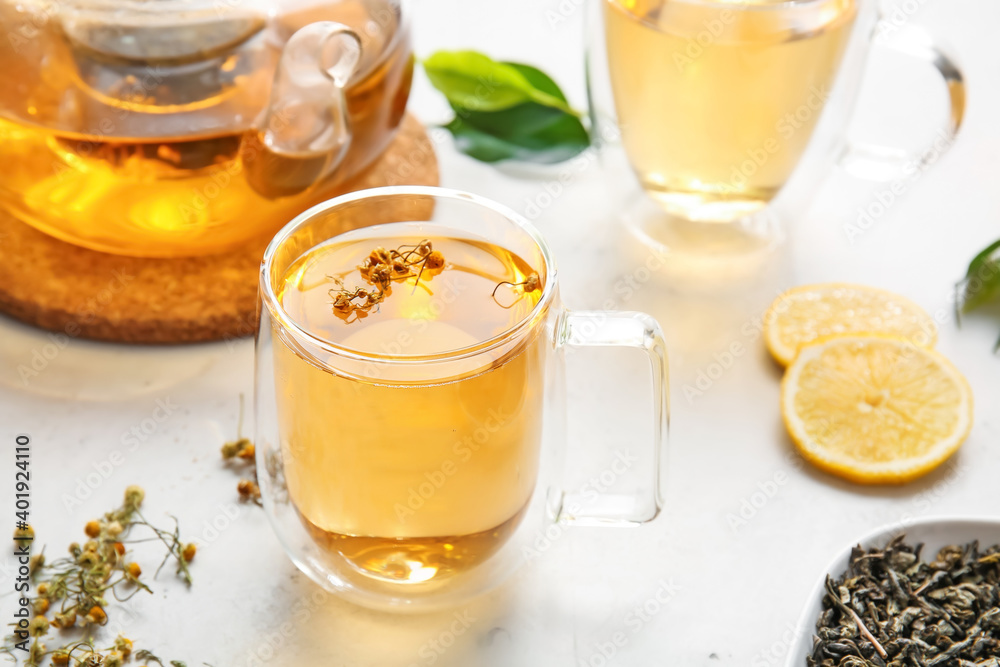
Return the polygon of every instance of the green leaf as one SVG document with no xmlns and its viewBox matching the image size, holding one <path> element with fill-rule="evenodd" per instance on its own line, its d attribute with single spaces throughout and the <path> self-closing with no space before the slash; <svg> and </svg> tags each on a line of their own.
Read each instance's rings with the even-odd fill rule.
<svg viewBox="0 0 1000 667">
<path fill-rule="evenodd" d="M 529 66 L 497 62 L 485 55 L 474 51 L 438 51 L 422 62 L 424 69 L 434 87 L 444 94 L 452 105 L 469 110 L 486 112 L 504 110 L 528 102 L 559 109 L 569 114 L 575 114 L 562 95 L 551 79 L 536 69 Z"/>
<path fill-rule="evenodd" d="M 552 96 L 567 104 L 569 104 L 563 92 L 553 79 L 541 70 L 535 67 L 530 65 L 512 62 L 503 62 L 502 64 L 509 66 L 517 70 L 536 89 Z"/>
<path fill-rule="evenodd" d="M 590 138 L 577 113 L 570 106 L 563 92 L 553 79 L 536 67 L 520 63 L 495 61 L 483 54 L 472 51 L 436 52 L 422 63 L 433 85 L 445 95 L 457 115 L 446 127 L 455 138 L 456 147 L 464 153 L 484 162 L 515 160 L 548 164 L 562 162 L 578 154 L 590 145 Z"/>
<path fill-rule="evenodd" d="M 969 278 L 973 277 L 980 267 L 990 262 L 995 263 L 999 258 L 993 258 L 994 253 L 1000 249 L 1000 240 L 997 240 L 982 251 L 973 259 L 967 271 L 966 277 Z"/>
<path fill-rule="evenodd" d="M 991 301 L 1000 296 L 1000 251 L 1000 239 L 983 250 L 970 262 L 965 279 L 959 285 L 962 311 L 969 312 Z"/>
<path fill-rule="evenodd" d="M 560 110 L 530 102 L 504 110 L 492 112 L 479 112 L 455 108 L 456 118 L 445 126 L 455 138 L 456 147 L 462 152 L 482 162 L 495 162 L 510 160 L 548 164 L 563 162 L 577 155 L 590 145 L 589 135 L 578 118 Z"/>
</svg>

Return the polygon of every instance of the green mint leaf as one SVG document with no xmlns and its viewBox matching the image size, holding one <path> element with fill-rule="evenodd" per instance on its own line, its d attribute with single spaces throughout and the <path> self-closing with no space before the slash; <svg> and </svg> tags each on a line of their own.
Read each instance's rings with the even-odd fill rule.
<svg viewBox="0 0 1000 667">
<path fill-rule="evenodd" d="M 1000 239 L 979 253 L 970 263 L 966 276 L 958 286 L 961 302 L 961 310 L 965 312 L 971 311 L 991 301 L 1000 296 Z"/>
<path fill-rule="evenodd" d="M 456 118 L 445 126 L 453 135 L 457 149 L 478 160 L 490 163 L 511 160 L 544 164 L 553 164 L 565 161 L 577 155 L 590 145 L 589 135 L 578 118 L 561 110 L 531 102 L 527 102 L 505 110 L 492 112 L 469 111 L 456 107 Z"/>
<path fill-rule="evenodd" d="M 498 62 L 483 54 L 473 51 L 438 51 L 422 62 L 424 69 L 433 86 L 444 94 L 452 105 L 472 111 L 497 111 L 507 109 L 528 102 L 559 109 L 569 114 L 575 114 L 561 94 L 553 94 L 554 82 L 535 68 Z"/>
</svg>

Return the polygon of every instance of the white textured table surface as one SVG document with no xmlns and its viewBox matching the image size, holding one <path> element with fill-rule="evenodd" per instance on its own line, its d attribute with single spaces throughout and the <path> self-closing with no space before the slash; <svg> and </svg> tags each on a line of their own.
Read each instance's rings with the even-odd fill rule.
<svg viewBox="0 0 1000 667">
<path fill-rule="evenodd" d="M 723 295 L 678 293 L 656 275 L 633 291 L 621 287 L 639 265 L 615 222 L 615 204 L 598 163 L 577 174 L 536 220 L 559 260 L 565 302 L 576 308 L 596 307 L 613 298 L 617 308 L 648 311 L 662 322 L 671 346 L 673 415 L 666 511 L 653 525 L 635 531 L 568 530 L 504 588 L 456 612 L 468 622 L 455 624 L 452 612 L 401 618 L 376 614 L 344 604 L 319 591 L 285 557 L 259 509 L 232 505 L 235 475 L 219 462 L 218 446 L 235 433 L 239 393 L 252 393 L 252 342 L 173 348 L 135 348 L 71 341 L 56 353 L 47 334 L 0 320 L 0 525 L 13 515 L 13 434 L 26 431 L 33 439 L 33 523 L 52 553 L 61 551 L 84 522 L 116 504 L 125 485 L 138 482 L 148 490 L 148 516 L 163 521 L 173 511 L 189 534 L 202 540 L 190 590 L 162 574 L 154 596 L 141 596 L 126 620 L 126 634 L 162 656 L 221 667 L 268 664 L 403 667 L 418 665 L 592 666 L 717 665 L 768 667 L 781 664 L 807 592 L 828 562 L 846 543 L 878 525 L 938 514 L 996 514 L 1000 505 L 1000 360 L 990 352 L 999 330 L 997 318 L 971 317 L 957 330 L 951 314 L 950 291 L 972 255 L 998 236 L 1000 145 L 1000 53 L 995 44 L 1000 7 L 994 0 L 910 0 L 919 11 L 911 18 L 951 42 L 965 67 L 971 91 L 966 127 L 954 147 L 853 244 L 845 231 L 880 188 L 835 172 L 791 225 L 794 236 L 772 276 Z M 977 400 L 976 426 L 961 453 L 940 471 L 903 489 L 861 489 L 802 466 L 793 455 L 778 412 L 779 373 L 755 337 L 753 323 L 780 288 L 832 279 L 872 284 L 903 293 L 942 317 L 940 349 L 969 377 Z M 417 0 L 415 25 L 418 53 L 471 46 L 501 58 L 532 62 L 551 72 L 580 107 L 584 98 L 580 0 L 507 1 Z M 570 413 L 574 437 L 593 451 L 593 462 L 611 455 L 599 445 L 626 442 L 632 433 L 612 414 L 636 368 L 630 357 L 575 371 Z M 912 108 L 944 114 L 934 76 L 887 58 L 873 64 L 870 92 L 899 91 L 896 104 L 864 103 L 858 129 L 871 135 L 888 126 L 909 137 L 931 132 L 932 121 Z M 524 212 L 554 174 L 523 178 L 466 160 L 443 137 L 437 144 L 445 185 L 475 191 Z M 735 341 L 747 349 L 699 396 L 686 392 Z M 441 102 L 421 79 L 410 107 L 426 121 L 443 120 Z M 0 573 L 0 615 L 6 625 L 13 607 L 9 561 Z M 480 640 L 497 626 L 507 630 L 488 649 Z M 22 382 L 17 366 L 34 363 L 39 372 Z M 619 632 L 613 660 L 603 658 Z M 551 11 L 567 18 L 553 25 Z"/>
</svg>

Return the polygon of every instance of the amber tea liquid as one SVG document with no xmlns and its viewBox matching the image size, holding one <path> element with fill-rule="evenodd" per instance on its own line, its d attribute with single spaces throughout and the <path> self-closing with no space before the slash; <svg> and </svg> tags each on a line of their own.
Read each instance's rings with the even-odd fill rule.
<svg viewBox="0 0 1000 667">
<path fill-rule="evenodd" d="M 808 145 L 836 77 L 857 12 L 856 0 L 816 0 L 789 4 L 780 0 L 748 0 L 693 2 L 678 0 L 603 0 L 608 57 L 618 117 L 628 157 L 644 188 L 670 212 L 690 221 L 727 222 L 763 208 L 788 180 Z"/>
<path fill-rule="evenodd" d="M 397 15 L 371 13 L 378 0 L 350 0 L 321 4 L 276 18 L 277 32 L 285 36 L 314 21 L 336 21 L 354 28 L 362 39 L 363 59 L 347 90 L 347 107 L 354 138 L 350 151 L 332 176 L 316 186 L 285 193 L 285 179 L 306 178 L 325 167 L 316 160 L 270 155 L 250 126 L 266 104 L 279 50 L 269 42 L 264 20 L 253 16 L 229 19 L 226 14 L 200 32 L 167 24 L 138 28 L 129 43 L 149 44 L 149 58 L 116 59 L 118 32 L 96 24 L 80 31 L 101 54 L 67 39 L 57 14 L 37 0 L 0 0 L 0 25 L 11 27 L 10 38 L 0 41 L 0 201 L 19 218 L 56 237 L 97 250 L 131 255 L 170 257 L 221 252 L 248 238 L 272 233 L 304 209 L 327 198 L 341 174 L 355 174 L 383 152 L 403 117 L 412 73 L 411 47 Z M 219 53 L 188 53 L 163 60 L 161 50 L 186 47 L 186 40 L 209 43 L 213 39 L 238 45 Z M 31 38 L 21 38 L 20 25 L 31 28 Z"/>
<path fill-rule="evenodd" d="M 499 549 L 515 530 L 532 496 L 538 468 L 546 339 L 532 332 L 515 349 L 485 364 L 481 359 L 456 366 L 453 377 L 428 381 L 418 366 L 404 369 L 380 367 L 378 361 L 392 355 L 437 355 L 468 347 L 503 333 L 530 315 L 541 296 L 541 289 L 528 293 L 506 286 L 490 296 L 500 282 L 518 283 L 542 267 L 530 267 L 522 258 L 481 239 L 451 237 L 449 230 L 422 223 L 394 223 L 366 229 L 364 240 L 332 241 L 315 247 L 288 267 L 277 296 L 287 316 L 312 334 L 333 343 L 375 357 L 366 377 L 351 377 L 324 367 L 325 360 L 311 359 L 275 331 L 275 376 L 284 473 L 292 503 L 317 544 L 347 560 L 357 571 L 385 581 L 418 583 L 439 580 L 481 564 Z M 363 318 L 346 320 L 332 309 L 332 278 L 343 278 L 345 287 L 366 286 L 355 269 L 376 246 L 392 248 L 426 239 L 445 255 L 446 269 L 415 286 L 413 279 L 395 285 L 383 304 Z"/>
</svg>

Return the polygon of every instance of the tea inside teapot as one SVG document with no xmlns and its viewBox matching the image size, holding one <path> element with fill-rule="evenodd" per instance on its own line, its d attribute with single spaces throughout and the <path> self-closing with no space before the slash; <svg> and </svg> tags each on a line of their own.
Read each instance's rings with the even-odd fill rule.
<svg viewBox="0 0 1000 667">
<path fill-rule="evenodd" d="M 14 27 L 0 48 L 0 159 L 13 171 L 0 186 L 0 204 L 43 231 L 97 249 L 141 255 L 189 255 L 224 249 L 256 228 L 276 227 L 312 202 L 322 189 L 359 171 L 383 150 L 402 117 L 413 67 L 399 3 L 388 0 L 349 0 L 273 6 L 246 0 L 159 0 L 155 3 L 131 0 L 0 0 L 0 24 Z"/>
</svg>

